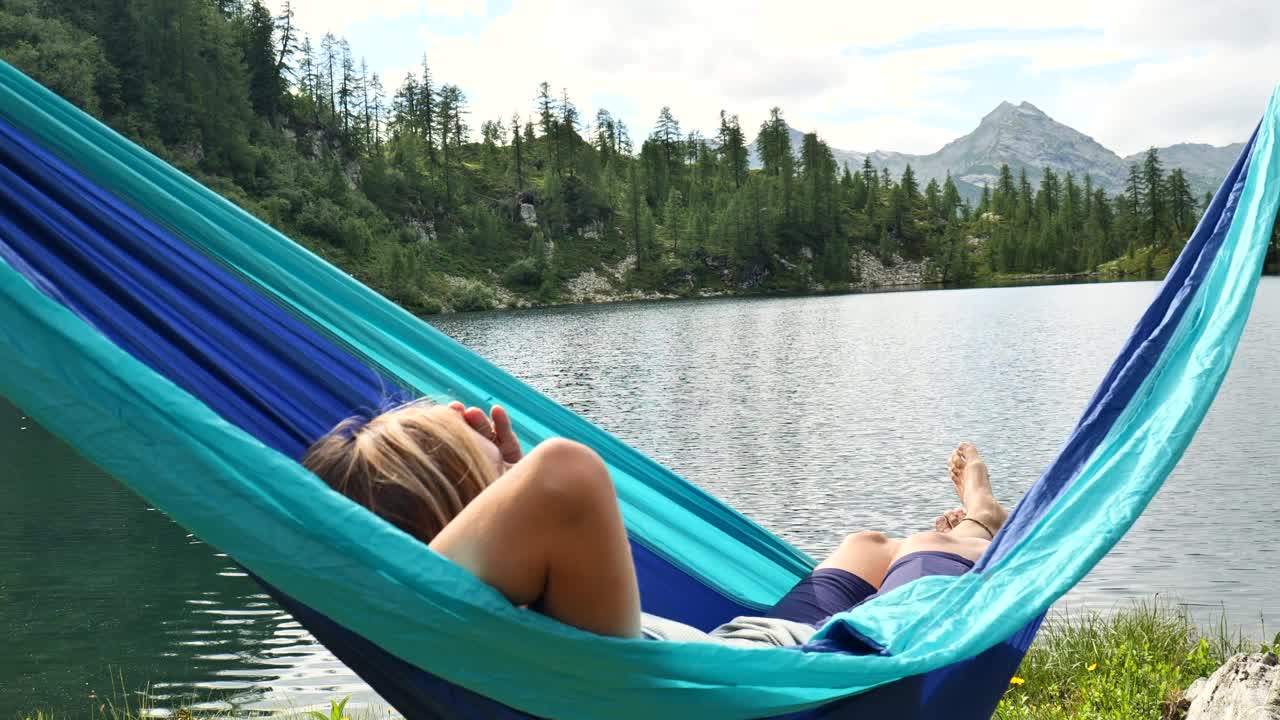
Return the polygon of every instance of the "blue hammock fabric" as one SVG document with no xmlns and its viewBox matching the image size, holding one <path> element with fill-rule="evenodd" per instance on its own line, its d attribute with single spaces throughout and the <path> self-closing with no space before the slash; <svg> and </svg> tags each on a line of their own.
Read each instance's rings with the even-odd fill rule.
<svg viewBox="0 0 1280 720">
<path fill-rule="evenodd" d="M 340 419 L 414 393 L 504 403 L 530 443 L 561 434 L 595 447 L 610 466 L 631 535 L 645 609 L 705 627 L 769 604 L 810 568 L 813 561 L 723 505 L 467 351 L 0 63 L 0 392 L 187 528 L 242 563 L 313 633 L 408 717 L 833 717 L 983 717 L 991 713 L 1047 607 L 1082 577 L 1131 525 L 1183 452 L 1222 381 L 1244 325 L 1280 199 L 1279 102 L 1274 96 L 1265 118 L 1056 460 L 1026 496 L 975 571 L 959 578 L 925 578 L 834 618 L 804 650 L 760 650 L 599 638 L 511 606 L 496 592 L 320 483 L 294 461 L 309 442 Z M 849 636 L 883 648 L 878 656 L 847 653 Z"/>
</svg>

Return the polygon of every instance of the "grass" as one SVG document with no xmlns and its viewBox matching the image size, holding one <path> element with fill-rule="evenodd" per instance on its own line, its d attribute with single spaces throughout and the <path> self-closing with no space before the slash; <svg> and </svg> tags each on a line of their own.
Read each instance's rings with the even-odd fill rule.
<svg viewBox="0 0 1280 720">
<path fill-rule="evenodd" d="M 1020 667 L 994 717 L 998 720 L 1181 720 L 1186 710 L 1177 703 L 1183 691 L 1198 678 L 1208 676 L 1233 654 L 1259 649 L 1229 632 L 1224 618 L 1208 629 L 1199 628 L 1185 612 L 1163 601 L 1136 604 L 1110 615 L 1076 613 L 1053 616 L 1046 623 Z"/>
<path fill-rule="evenodd" d="M 1280 643 L 1280 636 L 1270 645 L 1259 646 L 1229 632 L 1225 617 L 1209 628 L 1199 627 L 1184 610 L 1159 600 L 1131 605 L 1110 614 L 1069 612 L 1051 616 L 1023 661 L 994 716 L 997 720 L 1181 720 L 1186 710 L 1177 703 L 1183 691 L 1198 678 L 1208 676 L 1230 656 L 1241 652 L 1274 650 Z M 139 720 L 160 715 L 184 720 L 218 715 L 187 710 L 156 714 L 144 705 L 130 704 L 122 681 L 116 695 L 127 700 L 102 703 L 91 716 L 96 720 Z M 289 720 L 386 720 L 387 711 L 361 710 L 345 712 L 345 699 L 333 701 L 328 712 L 290 711 L 274 717 Z M 15 716 L 17 720 L 62 720 L 62 716 L 42 712 Z"/>
<path fill-rule="evenodd" d="M 1129 279 L 1160 279 L 1165 276 L 1176 258 L 1178 253 L 1171 248 L 1156 250 L 1149 246 L 1135 249 L 1131 255 L 1125 255 L 1097 267 L 1097 276 L 1104 280 Z"/>
</svg>

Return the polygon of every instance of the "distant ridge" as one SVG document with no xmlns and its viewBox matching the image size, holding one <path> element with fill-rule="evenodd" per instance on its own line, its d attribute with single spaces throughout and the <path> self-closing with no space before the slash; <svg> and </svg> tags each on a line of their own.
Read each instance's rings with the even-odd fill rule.
<svg viewBox="0 0 1280 720">
<path fill-rule="evenodd" d="M 984 117 L 975 130 L 948 143 L 935 153 L 923 155 L 878 151 L 870 153 L 831 148 L 837 164 L 857 170 L 868 156 L 875 168 L 887 168 L 897 177 L 909 163 L 923 183 L 936 178 L 940 183 L 949 171 L 963 194 L 972 197 L 978 195 L 984 185 L 995 183 L 1002 164 L 1008 164 L 1016 177 L 1022 170 L 1035 184 L 1046 166 L 1060 174 L 1071 173 L 1081 180 L 1088 173 L 1097 185 L 1114 195 L 1123 188 L 1130 164 L 1140 160 L 1145 153 L 1121 157 L 1089 136 L 1055 120 L 1028 101 L 1016 105 L 1005 100 Z M 1216 189 L 1244 147 L 1241 142 L 1217 148 L 1206 144 L 1181 143 L 1157 149 L 1166 169 L 1182 167 L 1197 197 Z M 798 151 L 804 132 L 789 126 L 793 147 Z M 753 168 L 759 166 L 753 142 L 751 160 Z"/>
</svg>

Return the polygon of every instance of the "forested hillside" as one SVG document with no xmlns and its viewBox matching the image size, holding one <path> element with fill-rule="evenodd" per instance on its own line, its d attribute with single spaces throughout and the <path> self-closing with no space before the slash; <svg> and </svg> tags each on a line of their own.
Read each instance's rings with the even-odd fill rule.
<svg viewBox="0 0 1280 720">
<path fill-rule="evenodd" d="M 552 302 L 564 299 L 566 283 L 589 269 L 621 268 L 620 287 L 676 293 L 843 289 L 860 282 L 858 258 L 869 252 L 890 263 L 926 258 L 940 281 L 967 282 L 1001 274 L 1082 273 L 1116 258 L 1131 259 L 1122 272 L 1158 272 L 1184 241 L 1204 206 L 1178 168 L 1165 168 L 1154 150 L 1131 166 L 1124 194 L 1111 198 L 1087 176 L 1014 176 L 1006 166 L 976 204 L 963 199 L 950 179 L 921 186 L 909 165 L 897 176 L 871 165 L 840 167 L 825 142 L 809 133 L 794 147 L 780 108 L 758 129 L 759 170 L 748 166 L 747 133 L 731 111 L 722 112 L 714 138 L 683 130 L 670 107 L 658 109 L 653 129 L 629 129 L 606 110 L 582 118 L 567 91 L 542 82 L 525 98 L 511 98 L 512 115 L 500 118 L 472 117 L 464 90 L 433 74 L 427 61 L 405 78 L 379 78 L 342 37 L 307 37 L 294 25 L 291 11 L 275 17 L 259 0 L 5 0 L 0 6 L 0 56 L 373 287 L 418 312 L 489 307 L 501 299 Z"/>
</svg>

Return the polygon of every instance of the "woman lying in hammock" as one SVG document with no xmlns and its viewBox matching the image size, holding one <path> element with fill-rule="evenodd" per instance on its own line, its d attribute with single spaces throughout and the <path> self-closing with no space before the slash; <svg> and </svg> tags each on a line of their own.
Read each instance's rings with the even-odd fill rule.
<svg viewBox="0 0 1280 720">
<path fill-rule="evenodd" d="M 352 418 L 312 445 L 302 463 L 329 485 L 425 543 L 498 590 L 514 604 L 531 608 L 567 624 L 603 635 L 716 641 L 757 645 L 792 645 L 805 643 L 828 617 L 924 575 L 959 575 L 971 568 L 1008 516 L 992 495 L 987 469 L 974 445 L 961 444 L 950 457 L 950 474 L 963 507 L 937 517 L 934 530 L 895 540 L 875 531 L 851 534 L 813 573 L 800 582 L 761 618 L 738 618 L 707 635 L 683 625 L 642 614 L 629 543 L 607 467 L 591 448 L 563 439 L 547 440 L 524 456 L 506 412 L 495 405 L 490 414 L 455 402 L 443 407 L 420 401 L 388 411 L 367 422 Z"/>
</svg>

